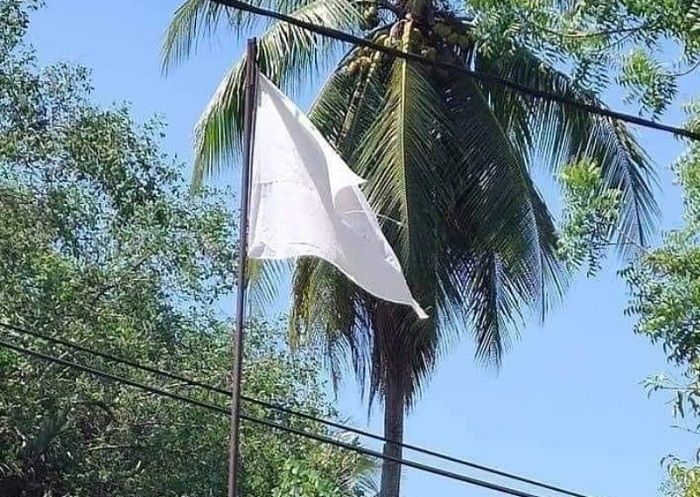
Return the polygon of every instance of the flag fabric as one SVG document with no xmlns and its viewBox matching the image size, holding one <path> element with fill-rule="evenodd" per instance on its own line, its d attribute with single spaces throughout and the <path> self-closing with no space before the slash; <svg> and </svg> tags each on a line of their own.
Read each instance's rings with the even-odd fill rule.
<svg viewBox="0 0 700 497">
<path fill-rule="evenodd" d="M 276 260 L 308 256 L 322 258 L 335 266 L 352 281 L 374 296 L 387 301 L 411 306 L 422 320 L 428 317 L 412 296 L 397 257 L 383 235 L 376 217 L 359 187 L 365 181 L 353 172 L 303 113 L 271 82 L 260 73 L 258 83 L 251 180 L 248 256 L 254 259 Z"/>
</svg>

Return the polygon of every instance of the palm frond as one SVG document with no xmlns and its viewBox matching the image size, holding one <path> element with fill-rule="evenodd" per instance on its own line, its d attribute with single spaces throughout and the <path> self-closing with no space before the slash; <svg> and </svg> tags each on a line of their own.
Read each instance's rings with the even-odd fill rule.
<svg viewBox="0 0 700 497">
<path fill-rule="evenodd" d="M 499 364 L 509 342 L 509 333 L 517 327 L 521 314 L 522 299 L 515 291 L 514 286 L 508 284 L 504 266 L 498 254 L 492 252 L 472 259 L 472 265 L 466 274 L 464 279 L 467 284 L 467 295 L 472 308 L 475 333 L 476 355 L 486 362 L 493 364 Z"/>
<path fill-rule="evenodd" d="M 241 149 L 242 121 L 244 98 L 243 87 L 246 61 L 244 56 L 225 76 L 197 124 L 195 135 L 195 160 L 193 184 L 198 186 L 206 176 L 216 173 L 223 164 L 234 162 Z M 274 23 L 259 39 L 257 62 L 261 72 L 277 84 L 289 91 L 301 82 L 318 73 L 332 57 L 338 42 L 285 23 Z M 361 20 L 356 8 L 349 0 L 314 0 L 306 2 L 299 2 L 301 6 L 289 15 L 302 20 L 337 29 L 354 29 Z"/>
<path fill-rule="evenodd" d="M 351 160 L 353 153 L 357 151 L 364 137 L 376 118 L 377 110 L 382 107 L 391 72 L 392 64 L 388 57 L 376 53 L 372 64 L 366 69 L 361 70 L 351 75 L 347 70 L 357 50 L 350 51 L 329 78 L 311 107 L 309 117 L 329 142 L 344 156 Z"/>
<path fill-rule="evenodd" d="M 445 103 L 427 68 L 401 59 L 392 61 L 383 102 L 352 160 L 357 172 L 367 179 L 366 194 L 383 221 L 383 230 L 401 261 L 404 273 L 416 299 L 431 313 L 431 319 L 418 322 L 410 309 L 376 302 L 372 307 L 370 315 L 372 327 L 370 361 L 370 399 L 382 393 L 390 374 L 385 365 L 395 363 L 394 357 L 405 357 L 403 376 L 407 378 L 405 394 L 409 405 L 433 369 L 441 336 L 437 313 L 439 306 L 435 275 L 439 239 L 437 229 L 447 212 L 448 203 L 446 194 L 451 178 L 438 173 L 448 160 L 443 144 L 450 129 L 444 119 L 446 114 Z"/>
<path fill-rule="evenodd" d="M 620 238 L 631 239 L 644 245 L 655 228 L 658 217 L 658 207 L 654 198 L 653 188 L 656 178 L 651 161 L 643 151 L 630 131 L 623 123 L 544 99 L 515 93 L 508 89 L 489 85 L 483 89 L 502 123 L 523 149 L 530 148 L 529 158 L 532 162 L 541 161 L 555 174 L 570 161 L 585 158 L 595 161 L 603 170 L 607 187 L 619 189 L 622 193 L 622 214 L 617 233 Z M 602 102 L 592 94 L 577 87 L 566 75 L 545 63 L 524 48 L 509 54 L 499 54 L 498 58 L 476 57 L 476 65 L 478 69 L 495 73 L 534 88 L 556 93 L 564 97 L 601 106 Z"/>
<path fill-rule="evenodd" d="M 427 260 L 434 253 L 431 249 L 435 241 L 435 226 L 440 215 L 441 195 L 445 178 L 438 178 L 434 173 L 446 159 L 443 149 L 434 135 L 438 125 L 438 119 L 445 114 L 441 97 L 422 67 L 402 59 L 397 59 L 393 63 L 391 74 L 383 103 L 360 145 L 356 156 L 352 161 L 357 172 L 367 180 L 366 193 L 370 202 L 385 221 L 383 228 L 401 261 L 409 282 L 420 286 L 420 271 L 431 271 L 432 262 Z M 433 302 L 421 301 L 423 305 L 430 306 Z"/>
<path fill-rule="evenodd" d="M 245 97 L 244 86 L 245 60 L 238 63 L 225 75 L 195 127 L 195 136 L 194 141 L 195 159 L 193 172 L 192 185 L 195 189 L 202 186 L 205 178 L 216 175 L 225 163 L 232 163 L 237 160 L 241 147 L 241 135 L 243 127 L 243 110 Z"/>
<path fill-rule="evenodd" d="M 498 364 L 508 338 L 507 333 L 514 330 L 524 309 L 538 304 L 543 313 L 551 302 L 559 298 L 566 280 L 566 273 L 556 257 L 556 234 L 551 215 L 532 182 L 525 157 L 506 131 L 481 90 L 471 79 L 457 76 L 446 80 L 446 90 L 452 123 L 459 140 L 452 146 L 453 156 L 462 157 L 461 162 L 450 166 L 453 185 L 453 212 L 444 228 L 447 249 L 441 253 L 440 268 L 442 314 L 448 316 L 447 322 L 460 323 L 466 318 L 472 322 L 477 344 L 477 355 L 487 362 Z"/>
<path fill-rule="evenodd" d="M 161 50 L 162 68 L 166 73 L 179 63 L 191 56 L 197 50 L 199 41 L 213 36 L 223 21 L 239 37 L 251 31 L 260 20 L 259 16 L 240 10 L 231 8 L 209 0 L 186 0 L 183 4 L 176 10 L 164 36 Z M 246 0 L 253 6 L 271 9 L 284 13 L 292 12 L 307 4 L 309 0 Z"/>
<path fill-rule="evenodd" d="M 161 51 L 162 69 L 165 74 L 175 66 L 190 56 L 197 49 L 198 43 L 202 38 L 211 36 L 218 29 L 223 13 L 230 22 L 232 17 L 231 10 L 217 3 L 206 0 L 186 0 L 175 12 L 163 38 Z"/>
<path fill-rule="evenodd" d="M 435 307 L 431 282 L 434 259 L 435 227 L 437 223 L 441 184 L 446 178 L 431 174 L 444 159 L 434 140 L 439 121 L 436 116 L 444 115 L 443 103 L 423 67 L 401 60 L 377 60 L 373 71 L 354 78 L 340 71 L 333 75 L 312 108 L 311 116 L 316 125 L 345 156 L 351 155 L 348 162 L 368 180 L 366 192 L 383 222 L 385 234 L 399 254 L 410 284 L 414 286 L 417 299 L 429 307 Z M 334 372 L 349 357 L 358 377 L 368 380 L 370 399 L 383 392 L 385 364 L 403 350 L 412 352 L 401 356 L 417 358 L 406 363 L 412 374 L 424 379 L 432 368 L 437 340 L 436 320 L 428 320 L 425 332 L 415 329 L 415 317 L 410 309 L 382 304 L 351 283 L 331 266 L 321 261 L 303 260 L 298 262 L 295 272 L 292 322 L 297 331 L 317 330 L 322 336 Z M 378 327 L 377 319 L 391 321 L 391 326 Z M 417 229 L 412 234 L 404 228 L 414 223 Z M 391 198 L 396 196 L 402 199 L 396 202 Z"/>
<path fill-rule="evenodd" d="M 263 260 L 249 259 L 248 262 L 248 298 L 249 304 L 253 313 L 263 315 L 267 309 L 274 308 L 279 301 L 281 291 L 289 281 L 289 277 L 293 268 L 293 264 L 291 261 Z"/>
<path fill-rule="evenodd" d="M 371 328 L 368 315 L 371 298 L 331 264 L 315 258 L 303 258 L 297 261 L 294 273 L 292 314 L 290 318 L 290 335 L 292 344 L 296 345 L 302 342 L 320 345 L 325 351 L 326 366 L 329 368 L 335 387 L 349 360 L 362 386 L 368 377 L 368 371 L 370 367 L 369 353 L 371 338 Z"/>
</svg>

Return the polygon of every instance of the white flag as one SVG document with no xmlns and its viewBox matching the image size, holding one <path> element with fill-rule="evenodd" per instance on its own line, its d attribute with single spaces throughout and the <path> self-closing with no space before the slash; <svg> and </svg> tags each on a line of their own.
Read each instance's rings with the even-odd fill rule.
<svg viewBox="0 0 700 497">
<path fill-rule="evenodd" d="M 304 114 L 277 88 L 264 75 L 259 75 L 250 203 L 249 257 L 256 259 L 284 259 L 302 256 L 315 256 L 330 262 L 366 291 L 384 300 L 412 306 L 422 320 L 428 315 L 413 298 L 395 254 L 384 237 L 372 210 L 358 186 L 365 180 L 354 174 Z"/>
</svg>

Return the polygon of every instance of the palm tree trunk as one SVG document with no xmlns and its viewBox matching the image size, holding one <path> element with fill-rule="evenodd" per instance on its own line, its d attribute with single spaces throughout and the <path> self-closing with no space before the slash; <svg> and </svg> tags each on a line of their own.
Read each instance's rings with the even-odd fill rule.
<svg viewBox="0 0 700 497">
<path fill-rule="evenodd" d="M 402 458 L 402 448 L 399 444 L 403 442 L 405 405 L 405 392 L 403 380 L 400 374 L 390 374 L 386 386 L 384 418 L 384 436 L 388 440 L 384 445 L 383 454 L 389 458 Z M 382 467 L 380 497 L 399 497 L 401 476 L 401 465 L 393 461 L 384 460 Z"/>
</svg>

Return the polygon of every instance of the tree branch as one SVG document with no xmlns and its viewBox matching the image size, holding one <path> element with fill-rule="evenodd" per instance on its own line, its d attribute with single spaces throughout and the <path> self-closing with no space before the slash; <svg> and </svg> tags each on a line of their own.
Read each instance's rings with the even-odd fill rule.
<svg viewBox="0 0 700 497">
<path fill-rule="evenodd" d="M 625 27 L 613 29 L 603 30 L 592 32 L 576 32 L 578 33 L 554 30 L 541 25 L 536 25 L 537 28 L 554 35 L 565 38 L 578 39 L 582 39 L 623 34 L 629 35 L 647 28 L 651 26 L 648 21 L 637 26 L 631 27 Z"/>
<path fill-rule="evenodd" d="M 112 284 L 105 285 L 98 289 L 92 298 L 89 305 L 92 307 L 109 291 L 117 287 L 123 282 L 127 275 L 132 274 L 145 264 L 152 255 L 151 253 L 147 253 L 132 265 L 118 278 L 111 283 Z"/>
<path fill-rule="evenodd" d="M 92 447 L 87 448 L 86 451 L 89 452 L 103 451 L 112 450 L 137 449 L 140 447 L 132 444 L 126 445 L 103 445 Z"/>
<path fill-rule="evenodd" d="M 700 57 L 696 62 L 687 68 L 685 70 L 674 73 L 669 73 L 669 76 L 674 77 L 682 77 L 686 76 L 691 73 L 699 67 L 700 67 Z"/>
</svg>

